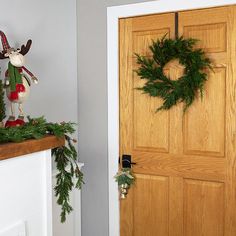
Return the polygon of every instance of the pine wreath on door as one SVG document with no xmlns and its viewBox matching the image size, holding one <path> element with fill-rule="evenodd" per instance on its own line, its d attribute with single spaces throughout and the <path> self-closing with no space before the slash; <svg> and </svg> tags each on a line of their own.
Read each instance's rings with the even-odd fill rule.
<svg viewBox="0 0 236 236">
<path fill-rule="evenodd" d="M 132 155 L 132 161 L 137 163 L 133 168 L 137 179 L 134 187 L 132 187 L 126 199 L 120 201 L 121 220 L 121 236 L 224 236 L 236 236 L 236 169 L 235 165 L 236 149 L 235 137 L 236 129 L 236 102 L 235 98 L 236 76 L 236 50 L 235 46 L 236 30 L 236 6 L 225 7 L 179 12 L 178 29 L 179 35 L 199 39 L 198 47 L 204 49 L 207 54 L 213 61 L 214 72 L 208 72 L 209 80 L 206 84 L 203 100 L 199 97 L 183 116 L 182 104 L 179 104 L 168 111 L 155 112 L 162 102 L 160 99 L 151 97 L 134 88 L 142 86 L 145 81 L 140 80 L 134 71 L 137 67 L 136 60 L 134 53 L 150 56 L 149 45 L 155 40 L 164 36 L 175 38 L 175 13 L 162 14 L 120 19 L 120 155 L 127 154 Z M 173 79 L 177 79 L 183 72 L 183 68 L 175 62 L 166 67 L 166 73 Z"/>
</svg>

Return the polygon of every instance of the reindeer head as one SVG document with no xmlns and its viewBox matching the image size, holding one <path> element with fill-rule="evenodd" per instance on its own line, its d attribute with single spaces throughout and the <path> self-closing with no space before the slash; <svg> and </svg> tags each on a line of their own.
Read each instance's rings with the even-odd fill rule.
<svg viewBox="0 0 236 236">
<path fill-rule="evenodd" d="M 21 46 L 21 49 L 15 49 L 11 47 L 10 46 L 7 39 L 5 34 L 1 31 L 0 30 L 1 41 L 2 39 L 3 50 L 4 51 L 0 52 L 0 59 L 4 59 L 9 58 L 11 64 L 16 67 L 20 67 L 24 66 L 25 62 L 25 58 L 24 55 L 26 55 L 30 49 L 32 42 L 32 40 L 28 40 L 27 44 Z"/>
</svg>

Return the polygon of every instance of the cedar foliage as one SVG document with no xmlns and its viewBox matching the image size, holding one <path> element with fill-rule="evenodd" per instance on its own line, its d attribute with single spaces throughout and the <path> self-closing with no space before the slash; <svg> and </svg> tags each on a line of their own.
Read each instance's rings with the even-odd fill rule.
<svg viewBox="0 0 236 236">
<path fill-rule="evenodd" d="M 198 91 L 203 94 L 204 85 L 208 78 L 205 70 L 211 68 L 211 64 L 210 59 L 206 57 L 202 49 L 195 49 L 194 47 L 198 40 L 194 39 L 185 39 L 182 37 L 175 39 L 167 39 L 165 35 L 163 38 L 153 42 L 150 48 L 152 55 L 150 59 L 135 53 L 139 67 L 139 68 L 135 71 L 140 78 L 147 80 L 147 81 L 143 87 L 138 89 L 154 97 L 159 97 L 163 99 L 163 104 L 156 111 L 171 109 L 170 108 L 180 102 L 184 102 L 184 112 L 191 105 L 196 97 Z M 179 62 L 185 67 L 184 71 L 184 75 L 177 80 L 172 80 L 166 76 L 164 74 L 163 70 L 165 65 L 173 59 L 179 59 Z"/>
</svg>

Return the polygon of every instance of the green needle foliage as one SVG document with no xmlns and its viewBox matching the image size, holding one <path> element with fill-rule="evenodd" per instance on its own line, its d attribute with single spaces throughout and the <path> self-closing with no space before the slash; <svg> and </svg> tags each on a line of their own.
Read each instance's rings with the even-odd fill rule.
<svg viewBox="0 0 236 236">
<path fill-rule="evenodd" d="M 135 183 L 135 178 L 133 174 L 131 169 L 129 168 L 122 168 L 121 171 L 119 171 L 115 177 L 115 179 L 118 184 L 118 186 L 122 185 L 123 184 L 128 184 L 130 186 Z"/>
<path fill-rule="evenodd" d="M 2 81 L 0 78 L 0 122 L 1 122 L 5 119 L 6 115 L 6 112 L 5 114 L 6 110 L 4 100 L 4 90 Z"/>
<path fill-rule="evenodd" d="M 55 196 L 58 197 L 57 202 L 61 206 L 62 210 L 61 215 L 61 222 L 65 222 L 66 218 L 66 215 L 70 213 L 73 209 L 69 203 L 70 197 L 69 195 L 73 188 L 75 187 L 79 189 L 81 189 L 83 183 L 83 174 L 80 170 L 77 164 L 77 153 L 75 149 L 69 136 L 66 135 L 65 138 L 67 142 L 67 144 L 69 145 L 60 147 L 53 149 L 52 153 L 55 157 L 56 165 L 59 172 L 56 176 L 57 180 L 57 182 L 54 191 L 55 189 Z M 76 178 L 76 183 L 74 183 L 74 178 Z M 69 165 L 69 169 L 67 168 Z"/>
<path fill-rule="evenodd" d="M 21 142 L 25 140 L 32 139 L 39 139 L 44 137 L 48 135 L 54 135 L 57 137 L 65 137 L 66 144 L 64 146 L 58 147 L 52 150 L 52 154 L 55 158 L 56 165 L 59 172 L 56 176 L 57 182 L 55 188 L 55 195 L 57 198 L 57 202 L 61 207 L 62 210 L 61 215 L 61 222 L 66 222 L 66 215 L 70 213 L 73 210 L 70 204 L 70 199 L 69 195 L 73 188 L 73 187 L 81 189 L 83 183 L 83 174 L 80 170 L 77 163 L 77 152 L 73 143 L 77 141 L 67 136 L 75 132 L 74 123 L 48 123 L 43 117 L 32 119 L 28 116 L 28 122 L 24 126 L 4 128 L 0 128 L 0 143 L 17 142 Z"/>
<path fill-rule="evenodd" d="M 211 69 L 211 64 L 210 59 L 206 57 L 202 49 L 195 49 L 194 47 L 198 40 L 194 39 L 185 39 L 182 37 L 175 39 L 167 39 L 166 36 L 161 39 L 156 41 L 149 47 L 152 53 L 152 57 L 149 58 L 136 54 L 137 61 L 139 68 L 135 71 L 140 78 L 147 80 L 147 81 L 143 87 L 138 89 L 154 97 L 159 97 L 163 99 L 163 104 L 156 111 L 171 109 L 170 108 L 180 102 L 184 102 L 184 112 L 191 105 L 196 97 L 198 90 L 202 96 L 204 85 L 208 78 L 207 79 L 206 69 Z M 164 66 L 173 59 L 178 59 L 181 64 L 185 67 L 184 71 L 184 75 L 177 80 L 172 80 L 164 74 Z"/>
</svg>

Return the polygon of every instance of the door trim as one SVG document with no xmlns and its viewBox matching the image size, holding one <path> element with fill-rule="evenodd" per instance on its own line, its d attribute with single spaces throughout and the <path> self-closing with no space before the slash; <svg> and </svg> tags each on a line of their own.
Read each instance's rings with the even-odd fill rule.
<svg viewBox="0 0 236 236">
<path fill-rule="evenodd" d="M 130 17 L 152 14 L 171 12 L 204 8 L 223 6 L 236 4 L 236 0 L 208 0 L 207 2 L 204 0 L 180 0 L 176 1 L 170 0 L 161 0 L 155 1 L 118 6 L 108 7 L 107 10 L 107 72 L 108 106 L 108 173 L 109 195 L 109 236 L 120 236 L 119 217 L 119 198 L 117 184 L 114 180 L 114 176 L 118 170 L 119 142 L 119 26 L 118 28 L 119 18 Z"/>
</svg>

